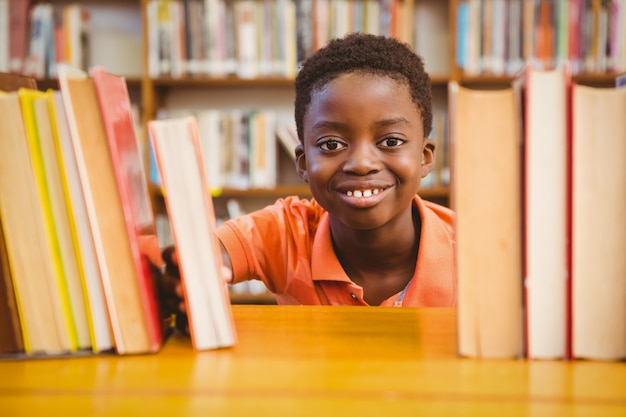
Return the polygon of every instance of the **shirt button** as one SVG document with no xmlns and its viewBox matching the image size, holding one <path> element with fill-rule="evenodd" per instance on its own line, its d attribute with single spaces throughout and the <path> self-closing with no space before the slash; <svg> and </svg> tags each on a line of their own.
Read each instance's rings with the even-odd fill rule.
<svg viewBox="0 0 626 417">
<path fill-rule="evenodd" d="M 358 300 L 358 298 L 356 294 L 352 293 L 351 294 L 351 298 L 356 301 Z"/>
</svg>

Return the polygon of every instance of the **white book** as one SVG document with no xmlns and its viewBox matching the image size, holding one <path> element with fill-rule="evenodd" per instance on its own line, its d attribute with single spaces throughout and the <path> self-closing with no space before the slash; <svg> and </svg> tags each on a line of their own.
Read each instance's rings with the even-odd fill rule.
<svg viewBox="0 0 626 417">
<path fill-rule="evenodd" d="M 196 350 L 205 350 L 233 346 L 236 342 L 236 336 L 228 291 L 222 272 L 221 253 L 215 233 L 215 215 L 206 175 L 197 122 L 193 116 L 180 118 L 150 121 L 148 125 L 150 136 L 155 152 L 164 191 L 165 201 L 179 261 L 179 268 L 184 289 L 191 336 L 193 345 Z"/>
<path fill-rule="evenodd" d="M 242 0 L 234 3 L 233 9 L 236 32 L 237 70 L 237 76 L 241 78 L 254 78 L 259 74 L 258 64 L 259 52 L 257 48 L 257 15 L 256 1 L 252 0 Z"/>
<path fill-rule="evenodd" d="M 9 72 L 9 39 L 10 35 L 9 22 L 9 0 L 0 0 L 0 72 Z"/>
<path fill-rule="evenodd" d="M 524 196 L 525 208 L 524 220 L 525 228 L 525 275 L 524 280 L 526 297 L 527 357 L 534 359 L 562 359 L 567 357 L 567 289 L 569 274 L 567 262 L 569 240 L 567 236 L 567 125 L 569 73 L 566 69 L 541 70 L 528 66 L 525 73 L 525 93 L 525 130 L 524 134 L 525 164 Z"/>
</svg>

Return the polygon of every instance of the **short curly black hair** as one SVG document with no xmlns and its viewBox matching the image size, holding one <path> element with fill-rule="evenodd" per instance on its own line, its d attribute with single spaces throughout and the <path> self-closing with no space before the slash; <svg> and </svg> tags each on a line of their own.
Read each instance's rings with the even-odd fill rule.
<svg viewBox="0 0 626 417">
<path fill-rule="evenodd" d="M 387 76 L 408 86 L 413 100 L 420 112 L 422 118 L 424 133 L 428 135 L 432 127 L 432 107 L 431 84 L 429 76 L 425 70 L 422 58 L 410 49 L 408 45 L 393 38 L 377 35 L 358 33 L 351 33 L 342 38 L 333 39 L 324 47 L 304 61 L 295 81 L 295 118 L 299 139 L 303 142 L 303 120 L 311 101 L 313 91 L 322 87 L 343 73 L 359 72 Z"/>
</svg>

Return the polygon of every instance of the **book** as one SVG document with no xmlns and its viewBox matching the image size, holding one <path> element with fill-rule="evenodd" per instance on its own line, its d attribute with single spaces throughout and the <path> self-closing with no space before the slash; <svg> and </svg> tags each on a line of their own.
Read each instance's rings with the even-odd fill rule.
<svg viewBox="0 0 626 417">
<path fill-rule="evenodd" d="M 9 53 L 10 34 L 9 19 L 9 0 L 0 0 L 0 72 L 9 72 L 9 60 L 10 62 Z"/>
<path fill-rule="evenodd" d="M 285 118 L 277 122 L 276 129 L 276 136 L 280 144 L 291 159 L 295 162 L 296 158 L 295 149 L 300 143 L 297 133 L 295 122 L 291 118 L 287 119 Z"/>
<path fill-rule="evenodd" d="M 0 324 L 0 354 L 4 354 L 19 353 L 24 351 L 24 347 L 19 315 L 12 276 L 2 224 L 0 220 Z"/>
<path fill-rule="evenodd" d="M 19 89 L 18 93 L 22 102 L 22 112 L 27 128 L 27 133 L 31 150 L 31 159 L 40 188 L 41 198 L 45 203 L 45 217 L 48 229 L 50 244 L 54 255 L 57 285 L 64 305 L 64 309 L 73 340 L 74 349 L 86 349 L 90 347 L 90 335 L 80 271 L 81 267 L 72 229 L 65 192 L 65 185 L 61 173 L 61 167 L 54 136 L 54 121 L 51 117 L 48 97 L 46 93 L 37 90 Z"/>
<path fill-rule="evenodd" d="M 524 83 L 524 182 L 523 186 L 524 210 L 524 278 L 526 329 L 526 356 L 531 359 L 569 359 L 570 342 L 569 337 L 569 299 L 570 295 L 569 276 L 569 215 L 568 192 L 569 162 L 567 156 L 569 141 L 569 99 L 570 79 L 568 67 L 561 67 L 550 70 L 540 70 L 528 65 L 519 80 Z"/>
<path fill-rule="evenodd" d="M 147 326 L 152 348 L 156 350 L 161 342 L 161 321 L 156 291 L 152 278 L 149 262 L 142 253 L 160 253 L 152 205 L 133 118 L 131 100 L 128 92 L 125 78 L 111 73 L 102 67 L 91 68 L 90 74 L 94 82 L 104 125 L 113 168 L 120 197 L 136 274 Z"/>
<path fill-rule="evenodd" d="M 29 37 L 29 12 L 31 0 L 9 0 L 9 14 L 8 18 L 9 30 L 9 72 L 15 73 L 19 74 L 23 72 L 28 51 Z"/>
<path fill-rule="evenodd" d="M 140 278 L 137 274 L 137 260 L 133 255 L 124 213 L 125 209 L 120 197 L 106 132 L 94 81 L 87 73 L 75 67 L 58 66 L 60 88 L 67 115 L 70 133 L 76 156 L 79 174 L 91 227 L 116 350 L 120 354 L 131 354 L 155 352 L 161 347 L 151 337 L 150 328 L 143 304 L 143 298 L 140 287 Z"/>
<path fill-rule="evenodd" d="M 79 268 L 79 273 L 84 295 L 86 317 L 89 324 L 89 332 L 92 352 L 97 353 L 111 350 L 113 346 L 113 338 L 110 325 L 92 233 L 78 170 L 76 156 L 70 135 L 66 112 L 61 91 L 49 89 L 46 93 L 48 98 L 51 116 L 54 120 L 53 127 L 53 134 L 59 160 L 60 172 L 64 186 L 64 194 L 66 201 L 68 215 Z"/>
<path fill-rule="evenodd" d="M 71 351 L 68 332 L 55 282 L 51 278 L 55 276 L 54 263 L 48 242 L 48 232 L 44 218 L 44 209 L 34 171 L 31 166 L 31 155 L 19 97 L 17 91 L 0 95 L 0 122 L 3 127 L 0 132 L 0 211 L 15 294 L 23 338 L 25 354 L 55 354 Z"/>
<path fill-rule="evenodd" d="M 233 346 L 236 342 L 236 332 L 234 326 L 227 287 L 222 273 L 221 252 L 215 233 L 215 213 L 204 166 L 204 162 L 196 119 L 190 116 L 186 117 L 149 121 L 148 126 L 150 138 L 155 154 L 164 192 L 164 197 L 179 261 L 179 269 L 185 295 L 190 332 L 194 349 L 203 350 Z"/>
<path fill-rule="evenodd" d="M 48 74 L 48 57 L 54 52 L 49 49 L 49 45 L 53 45 L 52 41 L 53 33 L 53 6 L 49 3 L 35 3 L 30 10 L 30 28 L 28 53 L 24 65 L 23 74 L 30 75 L 38 78 L 42 78 Z"/>
<path fill-rule="evenodd" d="M 71 351 L 84 347 L 83 333 L 87 333 L 80 288 L 75 292 L 77 278 L 72 244 L 66 241 L 71 238 L 67 233 L 67 214 L 64 210 L 62 191 L 60 187 L 57 162 L 50 131 L 50 121 L 45 100 L 45 92 L 20 87 L 18 93 L 30 156 L 30 167 L 34 175 L 45 229 L 45 239 L 40 243 L 46 246 L 52 261 L 52 274 L 45 276 L 51 293 L 58 307 L 55 311 L 57 314 L 53 319 L 58 321 L 65 328 L 63 333 L 67 349 Z"/>
<path fill-rule="evenodd" d="M 521 222 L 522 218 L 520 190 L 521 132 L 519 106 L 512 86 L 498 90 L 469 89 L 452 82 L 450 86 L 451 150 L 453 161 L 452 199 L 456 213 L 456 246 L 458 293 L 458 351 L 461 356 L 485 358 L 516 358 L 522 356 L 523 338 L 521 274 L 522 235 Z"/>
<path fill-rule="evenodd" d="M 626 209 L 626 128 L 623 120 L 626 109 L 626 89 L 592 87 L 574 84 L 572 94 L 572 251 L 571 263 L 572 297 L 572 353 L 575 358 L 602 360 L 622 360 L 626 358 L 626 278 L 626 260 L 623 249 L 626 245 L 626 227 L 623 215 Z"/>
</svg>

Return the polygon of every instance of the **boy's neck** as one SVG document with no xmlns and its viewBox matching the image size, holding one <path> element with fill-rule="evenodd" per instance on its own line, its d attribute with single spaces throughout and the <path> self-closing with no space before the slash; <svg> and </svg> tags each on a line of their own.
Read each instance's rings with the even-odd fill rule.
<svg viewBox="0 0 626 417">
<path fill-rule="evenodd" d="M 372 230 L 360 230 L 348 229 L 331 218 L 331 232 L 334 248 L 339 261 L 350 279 L 364 289 L 364 297 L 369 304 L 378 305 L 386 299 L 402 290 L 414 275 L 418 252 L 421 228 L 421 220 L 416 207 L 405 216 L 399 216 L 393 224 L 388 225 L 384 228 Z"/>
</svg>

